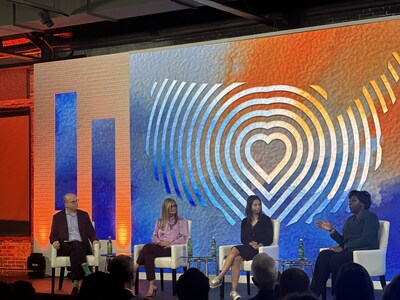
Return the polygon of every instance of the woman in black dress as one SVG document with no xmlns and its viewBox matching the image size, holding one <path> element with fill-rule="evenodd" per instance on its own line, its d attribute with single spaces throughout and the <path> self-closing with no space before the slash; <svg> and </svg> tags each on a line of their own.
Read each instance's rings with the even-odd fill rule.
<svg viewBox="0 0 400 300">
<path fill-rule="evenodd" d="M 252 260 L 255 255 L 259 252 L 259 247 L 271 245 L 273 241 L 273 228 L 271 219 L 269 217 L 262 213 L 262 203 L 258 196 L 252 195 L 248 197 L 245 214 L 246 214 L 246 218 L 242 220 L 241 227 L 241 239 L 242 245 L 233 246 L 225 260 L 224 265 L 219 275 L 210 282 L 210 287 L 215 288 L 221 285 L 223 278 L 231 267 L 231 272 L 232 290 L 230 294 L 234 300 L 240 299 L 240 295 L 237 292 L 237 287 L 240 275 L 240 267 L 243 261 Z"/>
</svg>

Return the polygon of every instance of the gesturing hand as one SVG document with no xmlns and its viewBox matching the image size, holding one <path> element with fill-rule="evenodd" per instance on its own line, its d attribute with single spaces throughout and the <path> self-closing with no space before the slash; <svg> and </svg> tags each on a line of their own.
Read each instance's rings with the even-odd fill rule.
<svg viewBox="0 0 400 300">
<path fill-rule="evenodd" d="M 321 221 L 323 220 L 319 220 L 317 221 L 316 222 L 316 226 L 324 230 L 331 231 L 333 230 L 333 228 L 329 221 L 327 220 Z"/>
</svg>

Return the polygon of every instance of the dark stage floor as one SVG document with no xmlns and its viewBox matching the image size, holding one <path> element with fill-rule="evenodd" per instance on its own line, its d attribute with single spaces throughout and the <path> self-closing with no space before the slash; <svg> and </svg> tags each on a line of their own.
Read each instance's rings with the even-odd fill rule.
<svg viewBox="0 0 400 300">
<path fill-rule="evenodd" d="M 72 282 L 69 280 L 64 280 L 63 290 L 59 291 L 57 289 L 55 298 L 50 295 L 51 287 L 51 277 L 48 277 L 40 279 L 29 279 L 28 276 L 20 276 L 18 277 L 0 277 L 0 280 L 2 280 L 10 283 L 18 280 L 26 280 L 32 283 L 36 291 L 39 295 L 38 300 L 51 299 L 70 299 L 69 295 L 72 289 Z M 153 299 L 167 300 L 179 298 L 172 296 L 172 289 L 171 282 L 167 281 L 165 283 L 165 289 L 163 293 L 160 289 L 160 285 L 158 283 L 159 289 L 155 298 Z M 241 299 L 246 300 L 252 298 L 257 292 L 255 285 L 251 285 L 251 294 L 249 297 L 247 294 L 246 284 L 242 283 L 239 286 L 238 291 L 242 297 Z M 139 285 L 140 289 L 139 294 L 139 299 L 142 299 L 141 295 L 145 295 L 147 291 L 148 285 L 146 281 L 141 280 Z M 210 289 L 209 298 L 211 300 L 216 300 L 220 299 L 219 294 L 219 288 L 214 289 Z M 230 284 L 227 282 L 225 289 L 225 299 L 230 300 L 229 291 L 230 293 Z M 380 300 L 382 296 L 382 290 L 376 290 L 375 292 L 376 300 Z M 331 300 L 330 293 L 330 289 L 328 289 L 328 300 Z M 56 290 L 58 287 L 58 277 L 56 280 Z"/>
</svg>

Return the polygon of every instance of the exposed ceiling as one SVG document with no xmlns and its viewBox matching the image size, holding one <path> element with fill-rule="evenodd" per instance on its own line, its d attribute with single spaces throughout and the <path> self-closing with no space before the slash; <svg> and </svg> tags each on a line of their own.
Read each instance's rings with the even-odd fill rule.
<svg viewBox="0 0 400 300">
<path fill-rule="evenodd" d="M 12 67 L 46 61 L 79 57 L 84 56 L 95 49 L 128 45 L 133 49 L 137 49 L 193 42 L 285 30 L 387 16 L 396 16 L 400 14 L 400 1 L 376 0 L 283 0 L 276 1 L 264 0 L 59 0 L 0 0 L 0 68 Z"/>
</svg>

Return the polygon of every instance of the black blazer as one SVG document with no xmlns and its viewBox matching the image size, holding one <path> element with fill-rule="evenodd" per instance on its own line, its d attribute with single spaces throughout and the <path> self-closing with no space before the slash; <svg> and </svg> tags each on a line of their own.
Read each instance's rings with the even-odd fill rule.
<svg viewBox="0 0 400 300">
<path fill-rule="evenodd" d="M 49 238 L 51 244 L 58 240 L 60 243 L 69 239 L 69 235 L 67 222 L 66 213 L 65 209 L 53 215 L 51 231 Z M 82 242 L 85 246 L 88 252 L 92 251 L 91 250 L 89 239 L 92 243 L 94 240 L 98 240 L 98 238 L 95 231 L 89 216 L 87 212 L 77 209 L 78 224 L 79 230 L 82 240 Z"/>
</svg>

